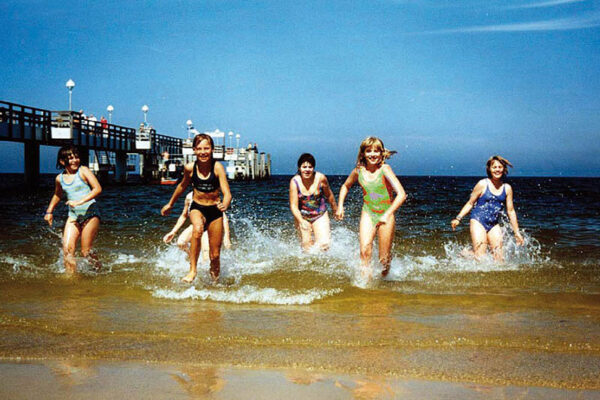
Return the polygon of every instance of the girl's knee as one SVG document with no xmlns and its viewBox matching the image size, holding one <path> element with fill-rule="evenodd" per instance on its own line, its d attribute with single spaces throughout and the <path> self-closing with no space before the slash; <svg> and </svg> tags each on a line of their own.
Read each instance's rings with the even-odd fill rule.
<svg viewBox="0 0 600 400">
<path fill-rule="evenodd" d="M 372 255 L 372 246 L 365 246 L 360 249 L 360 254 L 361 258 L 370 258 Z"/>
<path fill-rule="evenodd" d="M 204 227 L 201 225 L 196 226 L 196 224 L 193 228 L 192 233 L 193 237 L 197 239 L 199 239 L 201 238 L 204 231 Z"/>
<path fill-rule="evenodd" d="M 209 253 L 209 257 L 211 261 L 220 259 L 220 249 L 216 249 L 218 250 L 210 250 Z"/>
</svg>

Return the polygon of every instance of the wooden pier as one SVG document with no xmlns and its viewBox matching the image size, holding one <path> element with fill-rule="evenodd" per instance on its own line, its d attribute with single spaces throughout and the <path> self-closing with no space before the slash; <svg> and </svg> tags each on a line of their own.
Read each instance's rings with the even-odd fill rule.
<svg viewBox="0 0 600 400">
<path fill-rule="evenodd" d="M 143 158 L 144 166 L 140 172 L 142 176 L 151 174 L 163 152 L 177 154 L 181 153 L 183 139 L 157 134 L 154 129 L 146 128 L 142 146 L 139 133 L 136 129 L 84 119 L 78 112 L 68 111 L 51 111 L 4 101 L 0 101 L 0 140 L 24 143 L 25 183 L 30 186 L 39 183 L 40 145 L 60 146 L 71 144 L 79 147 L 83 165 L 89 165 L 89 150 L 115 152 L 115 181 L 124 182 L 126 178 L 128 153 L 139 153 Z"/>
</svg>

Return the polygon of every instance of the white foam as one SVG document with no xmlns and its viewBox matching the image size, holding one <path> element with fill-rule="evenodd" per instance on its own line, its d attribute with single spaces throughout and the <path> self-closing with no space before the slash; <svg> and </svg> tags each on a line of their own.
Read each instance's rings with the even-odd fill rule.
<svg viewBox="0 0 600 400">
<path fill-rule="evenodd" d="M 242 304 L 249 303 L 284 305 L 295 305 L 310 304 L 315 301 L 338 293 L 343 289 L 319 290 L 315 289 L 303 291 L 299 293 L 294 293 L 287 290 L 279 290 L 272 288 L 261 288 L 251 285 L 245 285 L 234 289 L 217 287 L 211 288 L 201 288 L 191 287 L 181 292 L 176 290 L 158 289 L 153 292 L 153 296 L 160 298 L 175 299 L 179 300 L 186 299 L 192 299 L 209 300 Z"/>
</svg>

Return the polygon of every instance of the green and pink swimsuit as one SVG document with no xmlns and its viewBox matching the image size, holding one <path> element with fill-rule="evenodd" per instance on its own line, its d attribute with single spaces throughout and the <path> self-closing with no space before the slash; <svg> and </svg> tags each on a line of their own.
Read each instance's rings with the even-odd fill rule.
<svg viewBox="0 0 600 400">
<path fill-rule="evenodd" d="M 382 216 L 390 207 L 392 203 L 393 194 L 393 190 L 383 173 L 383 168 L 380 168 L 372 181 L 365 179 L 364 167 L 359 167 L 358 176 L 358 180 L 363 192 L 363 206 L 362 210 L 368 214 L 374 226 L 376 226 Z"/>
</svg>

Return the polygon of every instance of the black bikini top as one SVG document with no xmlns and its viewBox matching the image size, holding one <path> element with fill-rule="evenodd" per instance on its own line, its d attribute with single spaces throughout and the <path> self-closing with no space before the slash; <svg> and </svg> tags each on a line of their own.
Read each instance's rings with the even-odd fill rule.
<svg viewBox="0 0 600 400">
<path fill-rule="evenodd" d="M 192 185 L 195 190 L 206 193 L 213 192 L 220 188 L 220 183 L 214 172 L 214 163 L 208 178 L 204 179 L 200 178 L 197 171 L 197 160 L 194 164 L 194 167 L 192 177 Z"/>
</svg>

